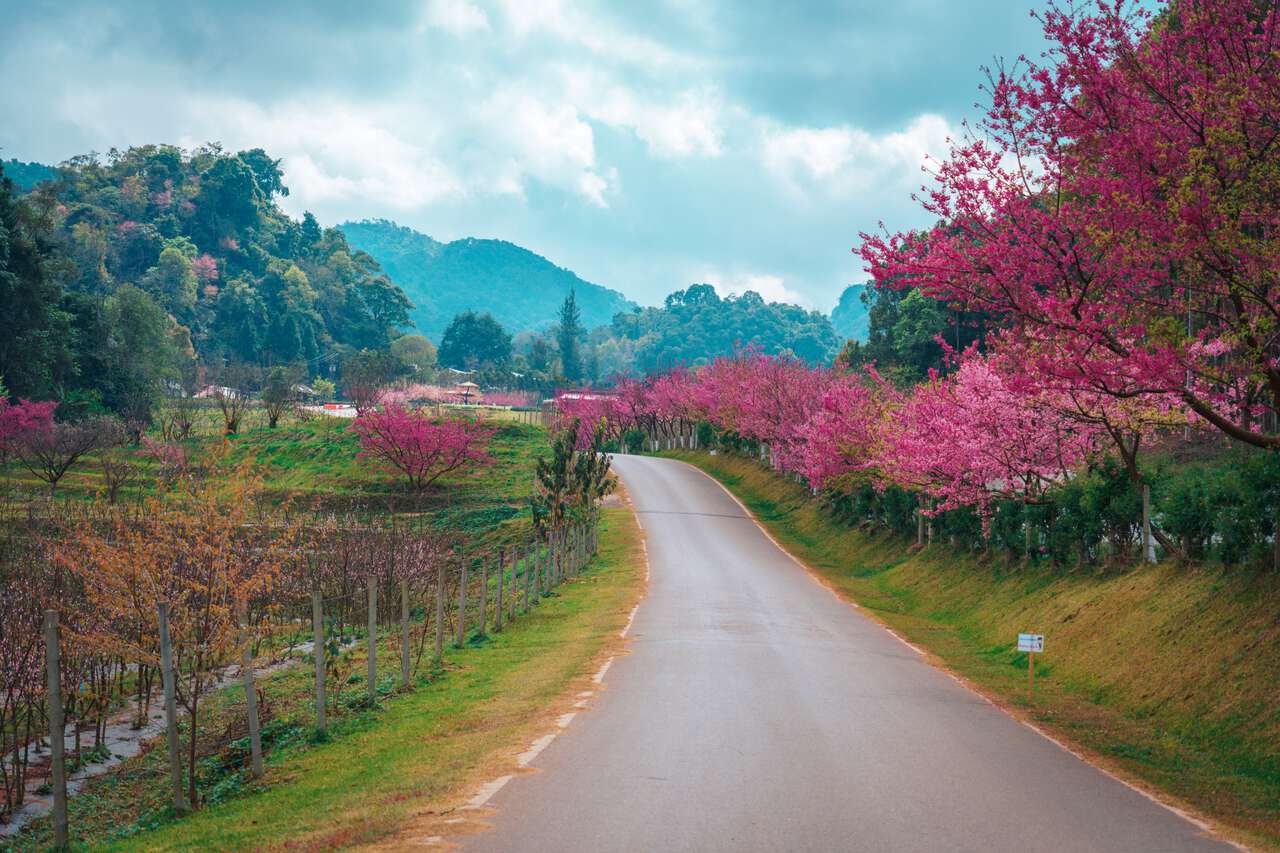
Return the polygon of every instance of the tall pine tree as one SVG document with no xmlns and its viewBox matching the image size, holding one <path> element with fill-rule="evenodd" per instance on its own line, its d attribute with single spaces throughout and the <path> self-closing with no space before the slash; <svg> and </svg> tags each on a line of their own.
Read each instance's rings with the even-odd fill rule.
<svg viewBox="0 0 1280 853">
<path fill-rule="evenodd" d="M 562 372 L 566 380 L 576 383 L 582 380 L 582 366 L 580 354 L 580 342 L 583 332 L 575 291 L 571 289 L 561 306 L 559 314 L 559 325 L 557 337 L 560 353 Z"/>
</svg>

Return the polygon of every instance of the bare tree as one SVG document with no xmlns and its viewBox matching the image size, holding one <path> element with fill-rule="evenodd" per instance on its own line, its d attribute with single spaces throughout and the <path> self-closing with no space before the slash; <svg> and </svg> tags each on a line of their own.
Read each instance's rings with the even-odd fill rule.
<svg viewBox="0 0 1280 853">
<path fill-rule="evenodd" d="M 244 363 L 234 362 L 227 365 L 219 374 L 215 381 L 212 394 L 223 417 L 225 435 L 233 435 L 238 433 L 245 414 L 251 405 L 253 391 L 258 381 L 259 373 L 258 368 Z"/>
<path fill-rule="evenodd" d="M 345 393 L 360 414 L 375 407 L 385 387 L 404 372 L 404 365 L 390 353 L 363 350 L 347 357 L 342 364 L 342 385 Z"/>
<path fill-rule="evenodd" d="M 73 423 L 54 423 L 47 429 L 31 432 L 23 436 L 18 448 L 18 458 L 32 474 L 49 485 L 51 497 L 56 491 L 57 485 L 73 466 L 89 453 L 121 444 L 124 438 L 123 426 L 115 418 L 96 417 Z"/>
<path fill-rule="evenodd" d="M 138 471 L 137 467 L 130 455 L 117 449 L 111 449 L 102 453 L 99 461 L 109 504 L 115 504 L 122 488 L 136 480 Z"/>
<path fill-rule="evenodd" d="M 166 389 L 166 401 L 158 417 L 161 434 L 165 441 L 183 441 L 189 438 L 193 429 L 197 412 L 196 400 L 185 387 L 175 385 Z"/>
<path fill-rule="evenodd" d="M 261 397 L 268 420 L 268 428 L 274 429 L 283 416 L 293 411 L 297 406 L 299 399 L 297 388 L 301 372 L 291 367 L 274 367 L 270 372 L 262 388 Z"/>
</svg>

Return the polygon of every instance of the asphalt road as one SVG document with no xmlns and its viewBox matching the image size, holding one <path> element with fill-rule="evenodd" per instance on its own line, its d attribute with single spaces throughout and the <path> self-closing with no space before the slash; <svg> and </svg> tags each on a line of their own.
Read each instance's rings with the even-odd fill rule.
<svg viewBox="0 0 1280 853">
<path fill-rule="evenodd" d="M 695 469 L 670 460 L 621 456 L 614 459 L 646 530 L 651 569 L 651 587 L 635 618 L 630 654 L 619 655 L 606 676 L 606 688 L 532 764 L 542 772 L 516 778 L 492 799 L 494 828 L 463 840 L 467 851 L 863 851 L 1114 851 L 1164 853 L 1234 849 L 1203 834 L 1196 826 L 1071 755 L 925 663 L 917 653 L 816 582 L 768 539 L 716 483 Z"/>
</svg>

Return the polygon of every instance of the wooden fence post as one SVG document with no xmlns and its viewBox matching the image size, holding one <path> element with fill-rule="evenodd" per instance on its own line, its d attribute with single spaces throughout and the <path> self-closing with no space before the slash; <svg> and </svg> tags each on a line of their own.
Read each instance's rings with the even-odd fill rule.
<svg viewBox="0 0 1280 853">
<path fill-rule="evenodd" d="M 464 645 L 466 636 L 467 597 L 468 567 L 467 561 L 462 561 L 458 602 L 458 624 L 456 634 L 456 645 L 460 648 Z"/>
<path fill-rule="evenodd" d="M 917 530 L 916 543 L 918 547 L 923 547 L 925 543 L 925 518 L 922 512 L 917 508 Z"/>
<path fill-rule="evenodd" d="M 443 656 L 446 574 L 446 566 L 442 564 L 437 568 L 436 598 L 435 605 L 435 645 L 434 650 L 436 667 L 441 666 Z"/>
<path fill-rule="evenodd" d="M 526 583 L 532 583 L 532 587 L 526 607 L 526 612 L 540 600 L 542 588 L 542 581 L 541 562 L 542 558 L 540 542 L 535 534 L 527 550 L 527 556 L 528 564 L 526 568 Z"/>
<path fill-rule="evenodd" d="M 264 771 L 257 702 L 252 649 L 249 640 L 247 612 L 246 604 L 242 599 L 238 604 L 238 618 L 240 629 L 240 643 L 242 648 L 241 661 L 241 675 L 246 696 L 248 733 L 251 751 L 251 772 L 254 778 L 262 778 Z"/>
<path fill-rule="evenodd" d="M 180 761 L 176 705 L 176 690 L 169 622 L 170 606 L 169 602 L 161 602 L 158 607 L 161 654 L 162 681 L 166 722 L 166 734 L 170 776 L 175 812 L 180 815 L 187 814 L 188 806 L 183 789 L 182 769 Z"/>
<path fill-rule="evenodd" d="M 525 587 L 524 600 L 520 606 L 520 612 L 525 613 L 529 612 L 529 588 L 530 578 L 529 571 L 532 566 L 532 562 L 529 557 L 529 546 L 525 545 L 525 556 L 520 565 L 524 567 L 525 574 L 521 577 L 522 584 Z M 516 575 L 512 574 L 511 578 L 513 583 L 515 583 Z"/>
<path fill-rule="evenodd" d="M 500 547 L 497 554 L 497 580 L 495 600 L 495 623 L 494 627 L 495 633 L 502 631 L 503 621 L 503 587 L 505 554 L 504 549 Z"/>
<path fill-rule="evenodd" d="M 1151 526 L 1150 497 L 1150 486 L 1144 483 L 1142 492 L 1143 536 L 1143 562 L 1156 563 L 1156 557 Z"/>
<path fill-rule="evenodd" d="M 54 838 L 56 849 L 62 850 L 67 848 L 69 841 L 65 763 L 65 737 L 64 712 L 61 695 L 58 612 L 51 609 L 44 612 L 44 626 L 46 653 L 47 687 L 46 700 L 50 729 L 51 765 L 51 783 L 54 799 L 53 810 Z"/>
<path fill-rule="evenodd" d="M 531 588 L 537 564 L 536 555 L 536 548 L 531 549 L 527 543 L 524 550 L 524 577 L 523 612 L 528 613 L 530 608 Z"/>
<path fill-rule="evenodd" d="M 367 638 L 368 652 L 368 696 L 371 701 L 375 700 L 377 676 L 376 662 L 377 624 L 377 585 L 375 577 L 371 575 L 367 578 L 368 602 L 368 634 Z"/>
<path fill-rule="evenodd" d="M 323 605 L 322 592 L 318 589 L 311 592 L 313 627 L 313 656 L 315 665 L 316 730 L 322 734 L 326 731 L 326 659 L 325 638 L 323 616 Z"/>
<path fill-rule="evenodd" d="M 479 633 L 482 637 L 487 635 L 488 631 L 488 621 L 487 617 L 489 593 L 488 588 L 488 565 L 486 559 L 481 556 L 480 561 L 481 578 L 479 608 Z"/>
<path fill-rule="evenodd" d="M 401 604 L 401 666 L 402 686 L 407 689 L 410 683 L 410 614 L 408 580 L 402 578 L 400 582 Z"/>
<path fill-rule="evenodd" d="M 553 530 L 548 530 L 543 557 L 543 576 L 544 592 L 549 592 L 554 584 L 554 546 L 555 534 Z"/>
</svg>

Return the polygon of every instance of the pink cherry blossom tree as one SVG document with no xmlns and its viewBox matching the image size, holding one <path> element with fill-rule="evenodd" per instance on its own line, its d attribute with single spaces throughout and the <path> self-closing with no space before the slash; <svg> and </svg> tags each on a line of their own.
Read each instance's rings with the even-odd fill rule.
<svg viewBox="0 0 1280 853">
<path fill-rule="evenodd" d="M 420 411 L 390 404 L 381 409 L 367 411 L 355 419 L 354 428 L 360 439 L 361 449 L 359 455 L 403 476 L 412 491 L 420 494 L 445 474 L 492 462 L 487 445 L 495 431 L 471 420 L 454 418 L 435 420 Z"/>
<path fill-rule="evenodd" d="M 1042 19 L 1051 48 L 1044 63 L 1026 61 L 991 72 L 990 107 L 975 133 L 936 167 L 934 187 L 923 196 L 923 206 L 942 223 L 927 234 L 864 235 L 860 252 L 881 285 L 921 287 L 927 295 L 987 312 L 1007 327 L 1003 344 L 1050 388 L 1119 399 L 1171 397 L 1232 438 L 1261 447 L 1280 447 L 1275 418 L 1280 408 L 1280 289 L 1274 283 L 1280 255 L 1280 172 L 1274 168 L 1280 145 L 1274 118 L 1280 111 L 1280 67 L 1273 61 L 1280 23 L 1275 5 L 1242 0 L 1202 0 L 1152 12 L 1129 0 L 1108 0 L 1088 14 L 1053 5 Z"/>
</svg>

